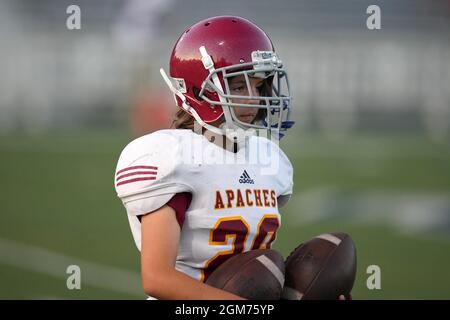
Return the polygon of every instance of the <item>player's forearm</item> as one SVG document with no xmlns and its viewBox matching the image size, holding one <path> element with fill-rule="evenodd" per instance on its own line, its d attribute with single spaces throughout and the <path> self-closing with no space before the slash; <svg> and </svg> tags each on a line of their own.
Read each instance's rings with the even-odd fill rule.
<svg viewBox="0 0 450 320">
<path fill-rule="evenodd" d="M 143 275 L 143 285 L 145 293 L 159 299 L 182 300 L 242 300 L 243 298 L 225 291 L 212 287 L 194 279 L 176 270 L 170 270 L 159 274 L 145 277 Z"/>
</svg>

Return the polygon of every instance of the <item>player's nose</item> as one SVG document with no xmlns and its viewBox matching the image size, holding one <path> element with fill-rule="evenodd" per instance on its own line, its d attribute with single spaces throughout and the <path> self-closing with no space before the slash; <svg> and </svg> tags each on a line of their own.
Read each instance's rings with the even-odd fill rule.
<svg viewBox="0 0 450 320">
<path fill-rule="evenodd" d="M 249 96 L 252 97 L 260 97 L 260 93 L 258 88 L 255 84 L 251 84 L 250 89 Z M 250 104 L 254 104 L 259 105 L 260 103 L 260 99 L 253 98 L 255 99 L 249 99 L 247 103 Z"/>
</svg>

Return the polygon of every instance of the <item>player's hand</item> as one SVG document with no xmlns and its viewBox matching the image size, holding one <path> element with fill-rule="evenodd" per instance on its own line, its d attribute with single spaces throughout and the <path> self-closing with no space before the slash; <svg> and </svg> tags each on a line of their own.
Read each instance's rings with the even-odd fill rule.
<svg viewBox="0 0 450 320">
<path fill-rule="evenodd" d="M 352 300 L 352 296 L 350 293 L 347 297 L 344 295 L 340 295 L 338 298 L 338 300 Z"/>
</svg>

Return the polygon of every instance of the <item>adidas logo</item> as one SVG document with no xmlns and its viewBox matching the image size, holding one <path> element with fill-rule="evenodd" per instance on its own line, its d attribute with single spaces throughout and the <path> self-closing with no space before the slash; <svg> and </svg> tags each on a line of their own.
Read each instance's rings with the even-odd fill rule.
<svg viewBox="0 0 450 320">
<path fill-rule="evenodd" d="M 243 174 L 240 176 L 239 183 L 243 183 L 254 184 L 254 180 L 250 178 L 250 177 L 246 170 L 244 170 Z"/>
</svg>

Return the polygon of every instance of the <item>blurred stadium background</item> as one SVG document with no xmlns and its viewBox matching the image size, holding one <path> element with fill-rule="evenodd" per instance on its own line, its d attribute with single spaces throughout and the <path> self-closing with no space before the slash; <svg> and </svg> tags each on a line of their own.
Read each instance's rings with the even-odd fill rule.
<svg viewBox="0 0 450 320">
<path fill-rule="evenodd" d="M 196 21 L 213 15 L 236 14 L 253 20 L 269 34 L 288 69 L 295 100 L 295 128 L 281 143 L 295 166 L 295 195 L 283 212 L 283 222 L 275 247 L 286 256 L 296 244 L 320 233 L 341 230 L 353 235 L 358 251 L 358 274 L 353 294 L 355 299 L 450 299 L 450 1 L 402 0 L 388 1 L 326 0 L 267 0 L 229 1 L 134 0 L 124 1 L 0 0 L 0 284 L 0 299 L 144 299 L 139 277 L 139 257 L 133 242 L 124 210 L 114 191 L 113 174 L 117 158 L 124 145 L 133 138 L 169 125 L 173 108 L 170 95 L 160 79 L 158 69 L 167 66 L 171 47 L 184 29 Z M 382 30 L 371 31 L 366 28 L 366 9 L 371 3 L 381 6 Z M 82 290 L 68 290 L 66 268 L 70 264 L 80 265 L 82 274 Z M 68 30 L 66 9 L 71 3 L 81 7 L 81 30 Z M 380 265 L 382 290 L 367 290 L 368 265 Z"/>
</svg>

